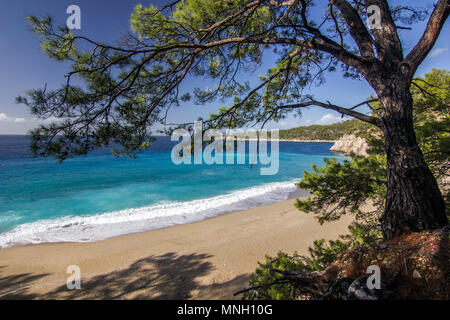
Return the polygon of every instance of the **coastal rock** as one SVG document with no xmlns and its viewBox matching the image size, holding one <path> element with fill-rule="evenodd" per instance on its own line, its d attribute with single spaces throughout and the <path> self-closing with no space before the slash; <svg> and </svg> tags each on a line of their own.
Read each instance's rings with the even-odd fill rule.
<svg viewBox="0 0 450 320">
<path fill-rule="evenodd" d="M 343 153 L 347 155 L 352 155 L 352 154 L 360 156 L 367 157 L 368 155 L 368 145 L 365 139 L 354 135 L 345 135 L 336 141 L 334 145 L 329 149 L 332 151 L 339 152 Z"/>
<path fill-rule="evenodd" d="M 450 296 L 449 286 L 450 282 L 450 270 L 449 266 L 450 242 L 448 227 L 439 230 L 439 233 L 432 232 L 414 233 L 400 236 L 383 242 L 387 247 L 383 250 L 378 246 L 373 249 L 363 246 L 350 249 L 341 254 L 323 273 L 328 283 L 345 283 L 344 294 L 340 290 L 340 296 L 336 296 L 334 292 L 326 298 L 339 299 L 376 300 L 391 299 L 436 299 L 448 300 Z M 369 275 L 366 268 L 374 264 L 380 268 L 381 280 L 381 289 L 370 289 L 366 286 Z M 332 291 L 339 287 L 335 285 Z"/>
<path fill-rule="evenodd" d="M 365 300 L 386 300 L 393 296 L 393 292 L 387 289 L 385 283 L 382 283 L 381 289 L 369 289 L 367 286 L 367 281 L 370 275 L 363 275 L 352 282 L 348 289 L 348 299 Z"/>
</svg>

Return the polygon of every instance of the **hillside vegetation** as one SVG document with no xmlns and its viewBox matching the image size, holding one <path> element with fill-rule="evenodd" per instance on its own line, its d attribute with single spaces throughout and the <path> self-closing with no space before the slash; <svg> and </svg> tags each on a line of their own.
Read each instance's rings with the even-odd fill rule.
<svg viewBox="0 0 450 320">
<path fill-rule="evenodd" d="M 355 120 L 349 120 L 329 125 L 317 125 L 303 126 L 289 129 L 285 130 L 280 130 L 280 139 L 311 140 L 336 140 L 342 137 L 343 135 L 354 131 L 355 127 L 361 121 Z"/>
</svg>

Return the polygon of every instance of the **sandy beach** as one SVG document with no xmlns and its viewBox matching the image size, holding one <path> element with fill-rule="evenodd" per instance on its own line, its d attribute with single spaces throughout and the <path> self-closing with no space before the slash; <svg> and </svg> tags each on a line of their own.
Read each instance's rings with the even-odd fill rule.
<svg viewBox="0 0 450 320">
<path fill-rule="evenodd" d="M 274 255 L 280 250 L 290 253 L 298 252 L 305 254 L 314 240 L 319 238 L 336 239 L 338 235 L 347 233 L 347 226 L 351 221 L 351 217 L 345 217 L 339 221 L 320 226 L 313 216 L 298 211 L 294 206 L 295 199 L 291 199 L 276 204 L 228 214 L 194 223 L 136 234 L 131 234 L 102 241 L 86 243 L 63 243 L 34 245 L 0 250 L 0 299 L 219 299 L 233 299 L 233 293 L 247 286 L 249 274 L 255 270 L 258 261 L 263 261 L 265 254 Z M 78 265 L 81 270 L 81 290 L 67 290 L 66 281 L 69 276 L 66 271 L 69 265 Z"/>
</svg>

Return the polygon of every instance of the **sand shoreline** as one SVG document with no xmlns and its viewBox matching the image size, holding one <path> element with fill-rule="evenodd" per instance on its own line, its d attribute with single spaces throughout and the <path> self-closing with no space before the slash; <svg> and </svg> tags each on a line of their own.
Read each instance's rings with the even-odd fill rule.
<svg viewBox="0 0 450 320">
<path fill-rule="evenodd" d="M 222 215 L 197 222 L 144 232 L 126 235 L 95 242 L 81 243 L 56 243 L 32 245 L 0 249 L 0 299 L 146 299 L 232 299 L 234 292 L 247 286 L 249 274 L 255 270 L 258 261 L 262 261 L 265 254 L 274 255 L 280 250 L 290 253 L 296 251 L 305 254 L 313 241 L 320 238 L 335 239 L 338 235 L 347 233 L 347 226 L 352 219 L 348 216 L 340 221 L 320 226 L 312 216 L 299 212 L 294 206 L 294 198 L 280 203 Z M 69 265 L 77 265 L 81 268 L 82 290 L 67 291 L 66 283 L 68 276 L 66 270 Z"/>
<path fill-rule="evenodd" d="M 49 244 L 68 243 L 84 243 L 97 242 L 111 239 L 128 235 L 134 234 L 138 234 L 169 228 L 180 225 L 186 225 L 195 223 L 200 222 L 206 220 L 213 219 L 225 215 L 231 214 L 237 212 L 250 210 L 255 208 L 262 207 L 278 203 L 283 201 L 279 201 L 274 203 L 270 203 L 265 205 L 262 204 L 255 207 L 250 207 L 247 209 L 241 210 L 237 210 L 221 212 L 215 215 L 211 216 L 204 217 L 198 220 L 194 220 L 190 222 L 180 223 L 175 224 L 146 230 L 115 235 L 102 239 L 97 240 L 77 241 L 53 241 L 34 243 L 20 243 L 10 245 L 6 247 L 0 247 L 0 252 L 5 249 L 20 248 L 20 247 L 33 246 Z M 297 199 L 305 199 L 310 195 L 310 191 L 296 188 L 296 190 L 288 193 L 286 200 Z"/>
</svg>

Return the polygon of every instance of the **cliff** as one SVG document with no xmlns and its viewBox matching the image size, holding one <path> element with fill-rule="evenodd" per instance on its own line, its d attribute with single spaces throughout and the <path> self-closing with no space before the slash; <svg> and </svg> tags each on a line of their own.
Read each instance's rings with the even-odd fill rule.
<svg viewBox="0 0 450 320">
<path fill-rule="evenodd" d="M 358 137 L 352 134 L 346 134 L 336 141 L 334 145 L 329 150 L 339 152 L 349 155 L 355 154 L 355 155 L 367 157 L 368 155 L 368 144 L 364 138 Z"/>
</svg>

